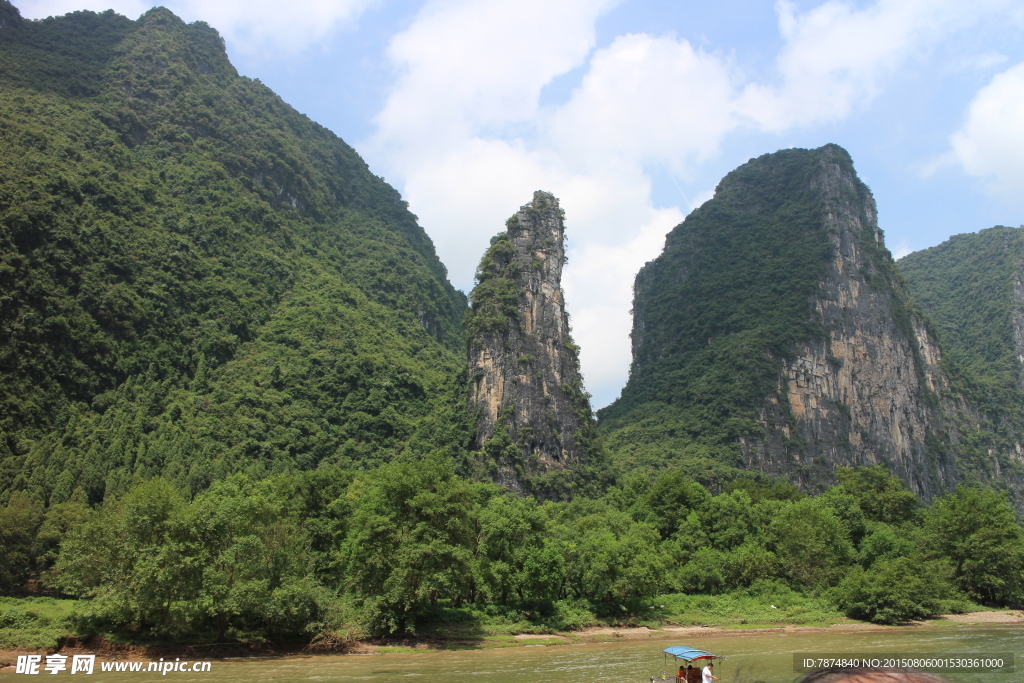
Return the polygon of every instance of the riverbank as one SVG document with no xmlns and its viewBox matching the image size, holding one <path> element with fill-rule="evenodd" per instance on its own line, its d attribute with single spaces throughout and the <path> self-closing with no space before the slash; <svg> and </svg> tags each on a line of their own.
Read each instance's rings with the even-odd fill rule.
<svg viewBox="0 0 1024 683">
<path fill-rule="evenodd" d="M 96 654 L 105 659 L 132 660 L 148 660 L 171 657 L 194 660 L 221 660 L 259 657 L 276 658 L 330 653 L 356 655 L 443 652 L 504 648 L 571 645 L 646 640 L 652 641 L 669 640 L 693 642 L 696 638 L 753 635 L 902 631 L 945 629 L 974 629 L 1006 624 L 1024 624 L 1024 612 L 1017 610 L 1002 610 L 945 615 L 929 620 L 902 625 L 888 626 L 850 620 L 828 625 L 783 624 L 712 626 L 680 626 L 669 624 L 659 627 L 598 627 L 566 632 L 446 637 L 437 636 L 355 640 L 318 646 L 304 643 L 233 643 L 197 645 L 117 643 L 100 637 L 84 639 L 62 638 L 55 647 L 0 649 L 0 669 L 13 665 L 19 654 Z"/>
</svg>

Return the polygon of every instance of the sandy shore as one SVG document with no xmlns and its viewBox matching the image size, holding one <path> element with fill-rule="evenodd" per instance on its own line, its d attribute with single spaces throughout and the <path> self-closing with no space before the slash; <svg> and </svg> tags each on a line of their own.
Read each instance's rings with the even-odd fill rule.
<svg viewBox="0 0 1024 683">
<path fill-rule="evenodd" d="M 847 622 L 826 626 L 780 625 L 757 628 L 727 628 L 716 626 L 682 626 L 669 624 L 657 629 L 642 627 L 613 628 L 605 627 L 547 634 L 522 634 L 510 636 L 393 639 L 356 641 L 339 653 L 363 655 L 393 652 L 491 648 L 536 645 L 548 646 L 598 642 L 612 642 L 629 639 L 668 639 L 755 634 L 917 629 L 922 628 L 958 628 L 1002 624 L 1024 624 L 1024 610 L 976 612 L 956 615 L 944 615 L 932 620 L 897 626 L 886 626 L 861 622 Z M 84 653 L 96 654 L 105 659 L 139 660 L 171 655 L 205 659 L 219 659 L 261 657 L 286 657 L 322 653 L 326 651 L 299 644 L 275 644 L 211 646 L 159 646 L 112 644 L 91 639 L 83 642 L 71 640 L 60 647 L 43 650 L 0 650 L 0 669 L 13 665 L 19 654 Z"/>
<path fill-rule="evenodd" d="M 1018 611 L 1010 610 L 1008 611 L 991 611 L 944 615 L 941 618 L 956 622 L 972 624 L 976 623 L 981 624 L 1024 623 L 1024 611 Z"/>
</svg>

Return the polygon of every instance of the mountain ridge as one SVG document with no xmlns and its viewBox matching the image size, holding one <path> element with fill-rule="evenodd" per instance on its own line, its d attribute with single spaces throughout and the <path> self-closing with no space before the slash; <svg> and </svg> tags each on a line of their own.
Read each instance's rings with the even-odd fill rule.
<svg viewBox="0 0 1024 683">
<path fill-rule="evenodd" d="M 0 153 L 5 161 L 0 176 L 0 282 L 6 294 L 0 304 L 0 431 L 6 456 L 0 470 L 0 489 L 27 489 L 44 500 L 64 501 L 80 486 L 92 502 L 160 473 L 193 492 L 230 472 L 312 468 L 321 462 L 385 461 L 406 450 L 438 448 L 458 455 L 469 438 L 459 378 L 465 296 L 452 287 L 429 239 L 396 191 L 373 174 L 350 146 L 290 107 L 260 83 L 236 75 L 217 33 L 202 23 L 187 25 L 164 8 L 155 8 L 134 21 L 109 13 L 80 12 L 36 22 L 14 19 L 17 10 L 3 1 L 5 24 L 0 42 Z M 103 46 L 92 60 L 80 56 L 93 43 Z M 440 428 L 460 435 L 429 436 Z"/>
</svg>

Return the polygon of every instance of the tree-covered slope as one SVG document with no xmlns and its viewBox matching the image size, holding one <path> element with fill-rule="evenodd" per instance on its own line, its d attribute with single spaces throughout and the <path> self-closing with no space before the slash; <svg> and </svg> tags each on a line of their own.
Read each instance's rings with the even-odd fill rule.
<svg viewBox="0 0 1024 683">
<path fill-rule="evenodd" d="M 955 366 L 971 398 L 990 419 L 996 441 L 1002 450 L 1014 450 L 1024 432 L 1024 293 L 1024 230 L 998 226 L 978 233 L 956 235 L 938 246 L 913 253 L 901 259 L 898 264 L 916 303 L 927 313 L 936 328 L 948 357 Z"/>
<path fill-rule="evenodd" d="M 0 0 L 0 395 L 0 497 L 22 488 L 52 503 L 66 499 L 80 486 L 92 501 L 160 472 L 193 492 L 232 471 L 256 473 L 314 467 L 320 462 L 382 462 L 406 450 L 458 449 L 468 442 L 460 388 L 464 296 L 452 288 L 429 240 L 395 190 L 373 174 L 349 145 L 288 106 L 261 83 L 236 75 L 217 33 L 201 22 L 187 25 L 163 8 L 152 9 L 135 22 L 111 13 L 80 12 L 41 21 L 23 21 L 12 6 Z"/>
<path fill-rule="evenodd" d="M 753 160 L 724 177 L 713 197 L 668 234 L 664 252 L 640 271 L 635 284 L 633 358 L 629 380 L 619 400 L 598 413 L 610 450 L 627 463 L 656 468 L 671 463 L 703 478 L 728 475 L 733 468 L 740 467 L 738 436 L 759 430 L 755 414 L 764 397 L 774 391 L 782 360 L 797 342 L 821 333 L 810 320 L 811 298 L 835 250 L 820 219 L 821 198 L 809 182 L 820 160 L 821 150 L 787 150 Z"/>
</svg>

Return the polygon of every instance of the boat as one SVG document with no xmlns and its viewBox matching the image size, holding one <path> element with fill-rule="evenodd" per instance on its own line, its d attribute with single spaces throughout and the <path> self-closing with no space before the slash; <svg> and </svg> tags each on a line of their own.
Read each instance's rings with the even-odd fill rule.
<svg viewBox="0 0 1024 683">
<path fill-rule="evenodd" d="M 703 650 L 686 646 L 671 646 L 663 650 L 666 656 L 670 655 L 674 658 L 673 662 L 686 662 L 679 665 L 680 672 L 687 670 L 691 671 L 689 679 L 685 676 L 670 675 L 663 673 L 661 677 L 651 676 L 651 682 L 665 681 L 667 683 L 701 683 L 701 669 L 709 662 L 725 659 L 725 657 Z"/>
</svg>

